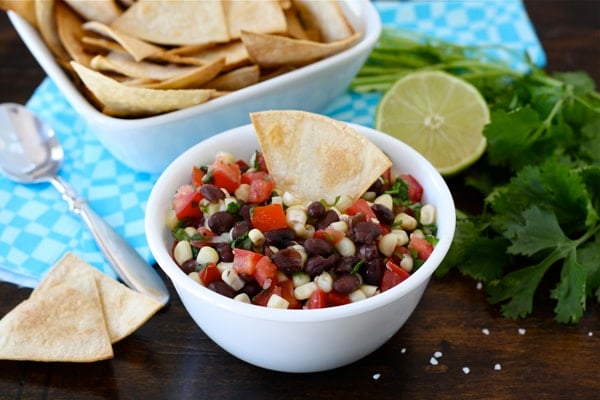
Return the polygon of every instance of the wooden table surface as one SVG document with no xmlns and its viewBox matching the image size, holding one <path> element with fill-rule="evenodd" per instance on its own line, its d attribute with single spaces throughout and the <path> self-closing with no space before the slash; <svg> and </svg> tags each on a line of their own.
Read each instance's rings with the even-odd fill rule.
<svg viewBox="0 0 600 400">
<path fill-rule="evenodd" d="M 358 362 L 336 370 L 311 374 L 285 374 L 257 368 L 234 358 L 214 344 L 191 320 L 171 286 L 172 301 L 168 309 L 159 313 L 132 335 L 115 345 L 115 356 L 113 360 L 86 364 L 70 364 L 0 361 L 0 399 L 192 399 L 294 399 L 307 397 L 314 399 L 600 399 L 600 305 L 589 302 L 585 317 L 577 326 L 558 325 L 553 319 L 553 302 L 548 297 L 548 288 L 536 298 L 535 314 L 526 319 L 517 321 L 502 318 L 497 309 L 487 304 L 484 293 L 476 288 L 476 282 L 453 274 L 441 280 L 432 280 L 418 308 L 397 334 L 377 351 Z M 600 5 L 594 1 L 552 1 L 532 0 L 525 3 L 547 56 L 548 71 L 585 70 L 600 83 Z M 0 16 L 0 102 L 26 102 L 45 75 L 12 29 L 3 12 Z M 0 317 L 30 295 L 31 290 L 0 282 Z M 430 362 L 435 352 L 441 352 L 437 366 Z M 455 192 L 460 207 L 463 196 Z"/>
</svg>

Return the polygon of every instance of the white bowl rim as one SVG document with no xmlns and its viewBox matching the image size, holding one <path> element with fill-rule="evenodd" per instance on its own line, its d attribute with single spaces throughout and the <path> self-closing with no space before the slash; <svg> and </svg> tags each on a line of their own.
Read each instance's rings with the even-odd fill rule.
<svg viewBox="0 0 600 400">
<path fill-rule="evenodd" d="M 9 19 L 34 56 L 47 73 L 61 88 L 68 101 L 77 111 L 88 119 L 92 119 L 101 124 L 108 130 L 112 124 L 117 125 L 121 128 L 143 128 L 149 126 L 169 123 L 174 120 L 183 120 L 212 112 L 216 109 L 236 103 L 242 103 L 247 99 L 254 97 L 258 94 L 272 90 L 278 87 L 287 85 L 295 81 L 305 79 L 315 72 L 343 63 L 373 46 L 378 39 L 382 28 L 381 20 L 377 11 L 370 0 L 359 0 L 364 14 L 364 28 L 363 35 L 358 43 L 342 52 L 281 75 L 201 104 L 183 109 L 149 117 L 129 119 L 112 117 L 102 113 L 91 104 L 75 86 L 71 80 L 56 62 L 38 33 L 28 22 L 13 11 L 8 11 Z"/>
<path fill-rule="evenodd" d="M 384 292 L 367 299 L 345 305 L 320 309 L 300 310 L 275 309 L 239 302 L 217 293 L 193 281 L 176 265 L 169 252 L 161 243 L 162 231 L 151 226 L 151 222 L 159 220 L 159 216 L 148 215 L 148 209 L 159 214 L 160 210 L 158 188 L 162 188 L 179 175 L 174 174 L 179 164 L 192 166 L 188 159 L 202 147 L 214 141 L 248 131 L 253 131 L 253 126 L 249 124 L 227 130 L 202 141 L 189 149 L 174 160 L 156 181 L 148 200 L 145 227 L 148 243 L 157 263 L 172 281 L 177 290 L 183 289 L 215 307 L 252 318 L 300 323 L 340 319 L 371 311 L 384 306 L 402 297 L 428 281 L 445 256 L 453 239 L 455 227 L 455 211 L 453 198 L 445 181 L 435 168 L 421 155 L 408 145 L 393 137 L 364 126 L 348 123 L 353 128 L 362 134 L 384 135 L 381 139 L 400 147 L 402 152 L 407 152 L 421 164 L 440 191 L 441 203 L 447 205 L 446 213 L 438 217 L 444 219 L 448 230 L 435 247 L 431 255 L 425 263 L 407 279 L 400 284 Z M 163 209 L 161 214 L 163 218 L 167 210 Z"/>
</svg>

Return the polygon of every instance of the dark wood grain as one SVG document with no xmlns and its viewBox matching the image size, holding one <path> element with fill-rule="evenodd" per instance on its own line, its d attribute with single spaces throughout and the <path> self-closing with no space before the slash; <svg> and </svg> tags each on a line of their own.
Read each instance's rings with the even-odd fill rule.
<svg viewBox="0 0 600 400">
<path fill-rule="evenodd" d="M 284 374 L 261 369 L 237 360 L 219 348 L 195 325 L 184 309 L 171 285 L 172 303 L 132 335 L 115 345 L 115 359 L 89 364 L 69 364 L 0 361 L 0 399 L 298 399 L 308 397 L 315 399 L 591 399 L 600 399 L 600 305 L 589 302 L 585 318 L 576 326 L 558 325 L 553 319 L 553 302 L 547 297 L 548 287 L 538 295 L 534 316 L 517 321 L 503 319 L 497 310 L 486 303 L 484 293 L 476 288 L 476 282 L 456 275 L 441 280 L 432 280 L 418 308 L 403 328 L 385 345 L 361 361 L 333 371 L 311 374 Z M 585 70 L 600 83 L 600 7 L 596 1 L 535 1 L 526 1 L 527 8 L 546 53 L 549 71 Z M 0 102 L 26 102 L 45 75 L 14 32 L 5 15 L 0 13 Z M 0 317 L 30 295 L 30 290 L 0 282 Z M 459 205 L 468 201 L 468 195 L 454 188 Z M 436 350 L 442 353 L 438 365 L 431 365 L 430 360 Z M 468 375 L 462 368 L 470 368 Z"/>
</svg>

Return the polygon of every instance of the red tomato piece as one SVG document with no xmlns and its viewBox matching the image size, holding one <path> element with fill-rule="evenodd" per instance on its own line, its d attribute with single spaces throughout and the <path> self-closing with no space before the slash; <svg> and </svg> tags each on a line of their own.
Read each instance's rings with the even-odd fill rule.
<svg viewBox="0 0 600 400">
<path fill-rule="evenodd" d="M 413 249 L 417 252 L 419 259 L 426 260 L 430 256 L 434 248 L 432 244 L 426 240 L 422 238 L 417 237 L 413 235 L 410 240 L 409 247 Z"/>
<path fill-rule="evenodd" d="M 187 218 L 194 218 L 202 216 L 202 211 L 199 206 L 199 203 L 202 199 L 202 195 L 197 191 L 196 191 L 192 185 L 181 185 L 175 195 L 173 201 L 173 208 L 178 219 L 181 220 Z"/>
<path fill-rule="evenodd" d="M 330 228 L 321 229 L 316 231 L 314 235 L 315 238 L 321 239 L 325 240 L 331 244 L 335 244 L 345 237 L 344 232 Z"/>
<path fill-rule="evenodd" d="M 256 152 L 255 163 L 256 167 L 259 171 L 263 171 L 268 172 L 268 170 L 264 156 L 262 152 L 258 151 Z"/>
<path fill-rule="evenodd" d="M 266 306 L 270 298 L 274 293 L 282 297 L 282 288 L 277 285 L 273 285 L 268 288 L 258 293 L 253 299 L 253 304 L 267 307 Z"/>
<path fill-rule="evenodd" d="M 241 171 L 239 165 L 235 163 L 229 162 L 221 158 L 217 158 L 213 164 L 209 166 L 208 170 L 210 175 L 212 176 L 212 183 L 218 187 L 226 189 L 230 193 L 234 193 L 241 183 Z"/>
<path fill-rule="evenodd" d="M 256 271 L 256 266 L 259 261 L 263 256 L 263 255 L 252 251 L 243 249 L 236 248 L 232 250 L 234 255 L 233 266 L 234 270 L 239 274 L 254 275 Z"/>
<path fill-rule="evenodd" d="M 328 307 L 342 305 L 350 303 L 349 295 L 345 294 L 341 294 L 334 291 L 330 291 L 332 292 L 327 293 L 326 303 Z"/>
<path fill-rule="evenodd" d="M 363 199 L 356 199 L 345 211 L 345 213 L 352 216 L 360 214 L 365 215 L 366 221 L 370 221 L 372 219 L 377 218 L 374 212 L 371 208 L 367 201 Z"/>
<path fill-rule="evenodd" d="M 316 289 L 311 295 L 307 301 L 306 305 L 308 309 L 314 309 L 323 308 L 327 307 L 327 293 L 320 289 Z"/>
<path fill-rule="evenodd" d="M 286 280 L 276 285 L 281 287 L 281 297 L 288 301 L 289 305 L 288 304 L 288 309 L 298 309 L 302 308 L 301 302 L 295 298 L 294 293 L 294 288 L 292 280 Z"/>
<path fill-rule="evenodd" d="M 263 232 L 268 232 L 273 230 L 287 228 L 287 223 L 285 213 L 281 204 L 272 204 L 254 207 L 251 213 L 251 222 L 253 226 Z"/>
<path fill-rule="evenodd" d="M 217 267 L 214 263 L 210 263 L 204 268 L 199 272 L 200 279 L 202 283 L 206 286 L 212 282 L 221 280 L 221 274 Z"/>
<path fill-rule="evenodd" d="M 262 256 L 262 258 L 257 262 L 254 277 L 260 286 L 264 289 L 268 288 L 273 285 L 275 285 L 278 281 L 277 277 L 278 273 L 278 268 L 268 256 Z"/>
<path fill-rule="evenodd" d="M 246 183 L 250 185 L 248 197 L 248 201 L 254 203 L 262 203 L 269 199 L 271 196 L 273 188 L 273 182 L 265 171 L 253 171 L 242 174 L 242 183 Z"/>
<path fill-rule="evenodd" d="M 404 174 L 399 176 L 408 184 L 408 197 L 411 202 L 420 202 L 423 194 L 423 188 L 419 182 L 410 174 Z"/>
<path fill-rule="evenodd" d="M 380 288 L 381 292 L 383 292 L 397 285 L 409 277 L 410 275 L 409 273 L 394 263 L 389 260 L 386 264 L 386 269 L 385 269 Z"/>
<path fill-rule="evenodd" d="M 192 180 L 192 185 L 196 188 L 203 185 L 204 184 L 203 180 L 206 174 L 203 170 L 196 166 L 194 166 L 192 171 L 192 175 L 191 182 Z"/>
</svg>

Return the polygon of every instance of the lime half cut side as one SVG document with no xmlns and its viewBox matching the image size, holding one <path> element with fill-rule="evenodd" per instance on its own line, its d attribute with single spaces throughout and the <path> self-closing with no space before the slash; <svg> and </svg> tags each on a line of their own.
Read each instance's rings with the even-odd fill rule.
<svg viewBox="0 0 600 400">
<path fill-rule="evenodd" d="M 438 71 L 423 71 L 409 74 L 397 81 L 382 97 L 377 107 L 375 121 L 376 129 L 398 138 L 422 154 L 443 175 L 453 175 L 465 169 L 479 159 L 486 149 L 486 139 L 483 133 L 484 126 L 490 121 L 489 109 L 485 100 L 476 88 L 468 82 L 447 73 Z"/>
</svg>

